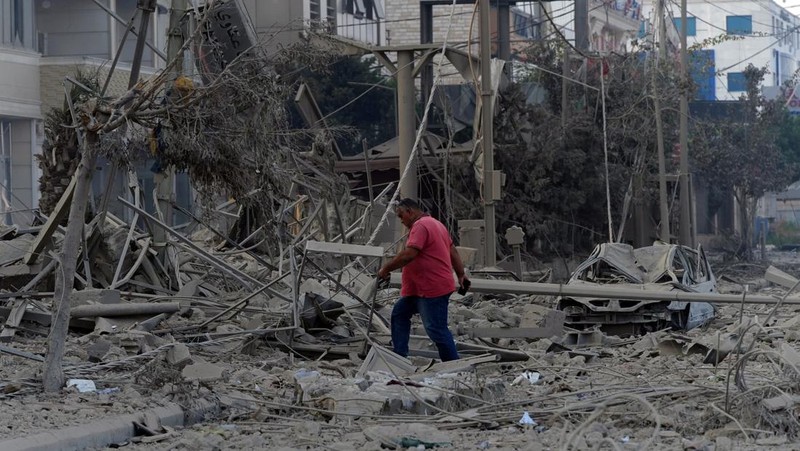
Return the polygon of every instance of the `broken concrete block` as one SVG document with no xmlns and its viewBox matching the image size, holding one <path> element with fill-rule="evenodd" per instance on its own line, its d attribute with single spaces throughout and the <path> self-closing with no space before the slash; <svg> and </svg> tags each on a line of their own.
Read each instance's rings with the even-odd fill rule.
<svg viewBox="0 0 800 451">
<path fill-rule="evenodd" d="M 762 404 L 767 410 L 771 411 L 786 410 L 791 408 L 797 404 L 800 400 L 800 396 L 791 395 L 787 394 L 783 394 L 771 398 L 763 399 Z"/>
<path fill-rule="evenodd" d="M 187 381 L 211 382 L 223 379 L 223 368 L 217 365 L 205 362 L 199 362 L 186 366 L 182 371 L 182 377 Z"/>
<path fill-rule="evenodd" d="M 88 360 L 91 362 L 102 362 L 107 353 L 110 351 L 112 344 L 108 341 L 104 339 L 100 338 L 86 348 L 88 355 Z"/>
<path fill-rule="evenodd" d="M 716 365 L 724 360 L 730 352 L 732 352 L 739 341 L 739 335 L 736 333 L 730 333 L 722 335 L 717 335 L 716 338 L 712 339 L 709 347 L 710 349 L 703 362 L 705 364 L 712 364 Z"/>
<path fill-rule="evenodd" d="M 496 306 L 491 306 L 486 309 L 483 312 L 487 320 L 492 321 L 498 321 L 510 327 L 518 327 L 521 322 L 521 316 Z"/>
<path fill-rule="evenodd" d="M 642 337 L 635 343 L 632 346 L 633 349 L 637 351 L 643 351 L 652 349 L 658 347 L 658 338 L 656 334 L 647 334 Z"/>
<path fill-rule="evenodd" d="M 188 346 L 182 343 L 178 343 L 168 350 L 166 354 L 166 358 L 167 362 L 171 365 L 177 366 L 185 363 L 191 360 L 191 355 Z"/>
</svg>

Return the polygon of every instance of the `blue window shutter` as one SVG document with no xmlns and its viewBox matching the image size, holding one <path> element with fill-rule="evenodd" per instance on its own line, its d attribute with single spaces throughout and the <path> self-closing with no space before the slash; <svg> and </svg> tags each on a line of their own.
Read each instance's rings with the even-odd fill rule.
<svg viewBox="0 0 800 451">
<path fill-rule="evenodd" d="M 728 34 L 741 35 L 748 35 L 752 34 L 752 16 L 749 15 L 745 16 L 726 16 L 726 31 Z"/>
<path fill-rule="evenodd" d="M 727 74 L 728 92 L 741 92 L 746 91 L 746 80 L 745 76 L 743 72 L 730 72 Z"/>
<path fill-rule="evenodd" d="M 696 36 L 696 17 L 687 17 L 687 36 Z M 679 35 L 682 31 L 681 24 L 681 18 L 673 18 L 673 23 Z"/>
<path fill-rule="evenodd" d="M 696 99 L 712 101 L 716 100 L 716 83 L 715 52 L 712 48 L 707 50 L 692 51 L 690 55 L 690 73 L 693 81 L 697 87 Z"/>
</svg>

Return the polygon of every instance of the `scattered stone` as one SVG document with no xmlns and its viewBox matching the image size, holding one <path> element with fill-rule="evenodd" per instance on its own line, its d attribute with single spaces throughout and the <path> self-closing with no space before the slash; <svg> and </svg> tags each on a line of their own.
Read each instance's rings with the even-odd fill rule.
<svg viewBox="0 0 800 451">
<path fill-rule="evenodd" d="M 199 362 L 186 366 L 181 373 L 182 377 L 187 381 L 211 382 L 223 379 L 223 370 L 220 366 L 205 362 Z"/>
<path fill-rule="evenodd" d="M 171 365 L 175 366 L 179 366 L 191 360 L 191 355 L 188 346 L 182 343 L 177 343 L 168 350 L 166 356 L 167 362 Z"/>
</svg>

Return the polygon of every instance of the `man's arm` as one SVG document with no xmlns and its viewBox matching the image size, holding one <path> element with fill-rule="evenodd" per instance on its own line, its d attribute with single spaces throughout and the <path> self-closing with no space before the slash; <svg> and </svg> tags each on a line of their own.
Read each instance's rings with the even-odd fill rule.
<svg viewBox="0 0 800 451">
<path fill-rule="evenodd" d="M 466 279 L 465 275 L 465 271 L 463 263 L 457 250 L 454 245 L 451 245 L 450 250 L 450 256 L 451 264 L 458 278 L 459 286 L 463 286 Z"/>
<path fill-rule="evenodd" d="M 379 270 L 378 275 L 379 279 L 389 279 L 389 273 L 406 265 L 416 258 L 419 253 L 419 250 L 413 247 L 407 247 L 395 256 L 392 260 L 387 263 Z M 462 273 L 463 271 L 463 264 L 462 266 Z"/>
</svg>

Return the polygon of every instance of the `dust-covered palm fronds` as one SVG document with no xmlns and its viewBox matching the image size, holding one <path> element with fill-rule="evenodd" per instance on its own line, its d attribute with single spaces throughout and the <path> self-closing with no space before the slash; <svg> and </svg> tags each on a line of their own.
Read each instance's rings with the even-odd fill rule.
<svg viewBox="0 0 800 451">
<path fill-rule="evenodd" d="M 43 214 L 50 215 L 63 193 L 63 183 L 56 187 L 56 182 L 69 179 L 74 173 L 79 160 L 78 128 L 74 123 L 67 100 L 60 108 L 53 108 L 44 114 L 44 130 L 45 138 L 42 148 L 42 153 L 35 156 L 42 174 L 39 179 L 39 189 L 41 193 L 39 208 Z M 91 94 L 81 87 L 69 83 L 70 88 L 69 94 L 71 104 L 80 104 L 89 100 Z M 76 75 L 75 80 L 82 85 L 94 90 L 98 86 L 96 74 L 80 71 Z"/>
<path fill-rule="evenodd" d="M 283 171 L 291 162 L 297 138 L 310 132 L 289 130 L 285 100 L 291 96 L 293 86 L 284 82 L 274 69 L 273 61 L 267 56 L 247 56 L 233 62 L 210 84 L 202 86 L 185 77 L 180 77 L 173 87 L 167 88 L 166 82 L 158 96 L 141 104 L 136 112 L 124 111 L 124 99 L 105 106 L 112 122 L 124 114 L 129 129 L 123 133 L 117 129 L 106 131 L 101 140 L 103 153 L 122 163 L 149 155 L 158 158 L 162 167 L 172 166 L 177 170 L 188 171 L 193 181 L 199 188 L 225 192 L 237 198 L 255 187 L 274 188 L 277 181 L 284 182 L 287 178 Z M 145 94 L 134 89 L 129 94 L 134 97 Z M 280 51 L 274 58 L 285 58 Z"/>
<path fill-rule="evenodd" d="M 317 44 L 325 37 L 316 35 L 315 45 L 304 42 L 269 52 L 263 43 L 244 52 L 216 74 L 206 74 L 206 83 L 183 75 L 173 79 L 166 73 L 173 64 L 151 78 L 140 82 L 118 99 L 95 99 L 99 153 L 118 166 L 127 167 L 149 158 L 156 160 L 155 170 L 171 168 L 188 173 L 195 189 L 207 198 L 232 197 L 242 202 L 273 203 L 297 194 L 297 189 L 290 193 L 292 180 L 302 180 L 305 189 L 313 189 L 326 197 L 339 195 L 346 186 L 334 176 L 331 131 L 291 129 L 287 106 L 296 88 L 297 78 L 282 75 L 283 69 L 325 64 L 330 55 Z M 327 176 L 309 177 L 314 168 Z"/>
</svg>

